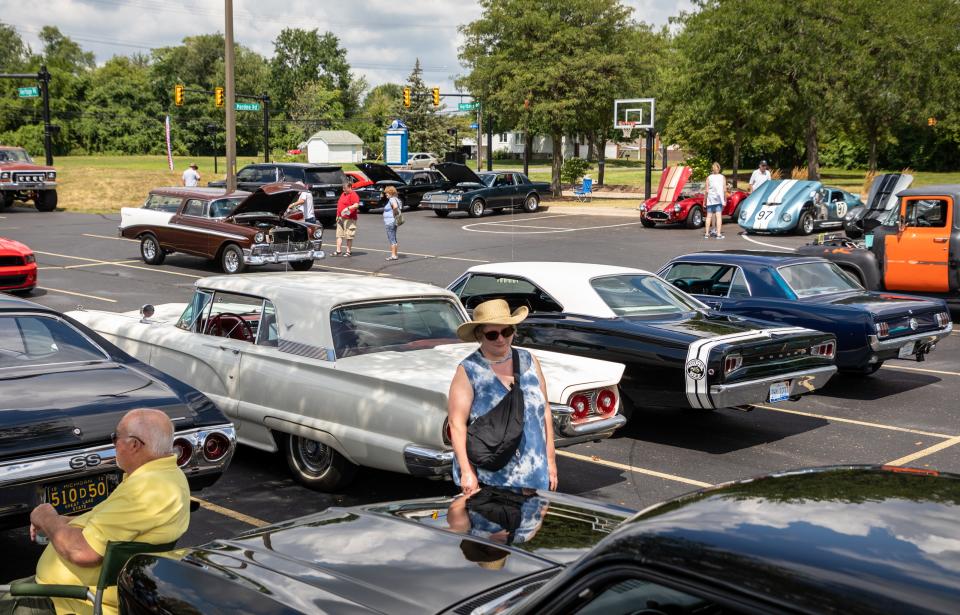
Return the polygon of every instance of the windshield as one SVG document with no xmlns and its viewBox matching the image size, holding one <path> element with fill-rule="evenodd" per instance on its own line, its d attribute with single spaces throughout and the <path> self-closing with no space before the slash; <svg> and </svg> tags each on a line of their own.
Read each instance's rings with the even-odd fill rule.
<svg viewBox="0 0 960 615">
<path fill-rule="evenodd" d="M 323 184 L 340 185 L 347 181 L 347 177 L 341 169 L 307 169 L 305 173 L 306 181 L 310 184 Z"/>
<path fill-rule="evenodd" d="M 489 187 L 493 186 L 496 178 L 496 174 L 484 174 L 479 176 L 483 185 Z"/>
<path fill-rule="evenodd" d="M 649 316 L 671 314 L 706 309 L 704 305 L 695 299 L 677 290 L 669 283 L 653 275 L 631 274 L 592 279 L 590 284 L 600 297 L 617 316 Z"/>
<path fill-rule="evenodd" d="M 242 197 L 237 198 L 219 199 L 211 202 L 209 210 L 210 217 L 216 218 L 220 218 L 228 216 L 244 198 Z"/>
<path fill-rule="evenodd" d="M 401 352 L 432 348 L 440 344 L 459 343 L 456 331 L 458 326 L 464 322 L 460 311 L 451 301 L 440 299 L 436 300 L 406 300 L 342 307 L 331 313 L 331 332 L 337 358 L 387 351 Z"/>
<path fill-rule="evenodd" d="M 0 150 L 0 162 L 22 162 L 33 163 L 33 161 L 25 149 L 20 148 L 16 149 L 8 149 Z"/>
<path fill-rule="evenodd" d="M 831 262 L 816 262 L 780 267 L 778 270 L 784 281 L 794 292 L 798 298 L 803 298 L 823 294 L 861 290 L 861 286 L 848 277 L 841 269 Z"/>
<path fill-rule="evenodd" d="M 413 177 L 413 171 L 395 171 L 401 178 L 405 183 L 410 183 Z"/>
<path fill-rule="evenodd" d="M 4 369 L 29 366 L 99 361 L 104 361 L 109 357 L 77 330 L 67 323 L 55 317 L 30 315 L 0 317 L 0 369 Z"/>
</svg>

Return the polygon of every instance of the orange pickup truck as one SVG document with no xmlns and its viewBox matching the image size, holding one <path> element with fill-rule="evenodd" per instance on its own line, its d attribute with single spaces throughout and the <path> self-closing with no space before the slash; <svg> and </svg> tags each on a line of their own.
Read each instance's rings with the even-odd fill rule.
<svg viewBox="0 0 960 615">
<path fill-rule="evenodd" d="M 908 189 L 899 193 L 899 214 L 890 224 L 878 226 L 864 236 L 864 240 L 855 242 L 841 237 L 827 237 L 798 249 L 801 254 L 822 256 L 829 259 L 854 276 L 869 290 L 903 291 L 942 298 L 955 310 L 960 310 L 960 191 L 960 185 L 936 185 Z"/>
</svg>

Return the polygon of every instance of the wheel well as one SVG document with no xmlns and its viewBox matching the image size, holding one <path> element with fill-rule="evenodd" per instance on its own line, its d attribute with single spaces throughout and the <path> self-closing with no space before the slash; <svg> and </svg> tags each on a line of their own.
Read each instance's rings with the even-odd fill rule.
<svg viewBox="0 0 960 615">
<path fill-rule="evenodd" d="M 539 194 L 535 191 L 532 191 L 526 195 L 525 199 L 527 199 L 531 197 L 531 196 L 535 197 L 539 202 L 540 198 Z"/>
<path fill-rule="evenodd" d="M 222 256 L 223 251 L 225 250 L 227 246 L 233 245 L 239 247 L 235 242 L 228 241 L 224 241 L 218 248 L 214 258 L 215 260 L 219 260 Z"/>
</svg>

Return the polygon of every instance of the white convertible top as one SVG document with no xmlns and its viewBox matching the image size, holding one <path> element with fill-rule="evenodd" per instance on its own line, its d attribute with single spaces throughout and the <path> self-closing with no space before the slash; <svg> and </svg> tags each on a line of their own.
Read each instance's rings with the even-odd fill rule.
<svg viewBox="0 0 960 615">
<path fill-rule="evenodd" d="M 468 273 L 496 274 L 526 279 L 542 289 L 560 304 L 564 312 L 602 318 L 615 318 L 616 314 L 611 310 L 589 284 L 592 279 L 617 275 L 642 274 L 653 275 L 649 271 L 633 268 L 599 264 L 564 262 L 504 262 L 479 265 L 469 268 Z"/>
</svg>

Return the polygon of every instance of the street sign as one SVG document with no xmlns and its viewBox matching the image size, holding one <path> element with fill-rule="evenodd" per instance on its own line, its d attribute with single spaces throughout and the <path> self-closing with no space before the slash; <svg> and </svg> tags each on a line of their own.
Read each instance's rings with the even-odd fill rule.
<svg viewBox="0 0 960 615">
<path fill-rule="evenodd" d="M 479 103 L 475 102 L 462 102 L 458 104 L 458 111 L 472 111 L 477 109 Z"/>
<path fill-rule="evenodd" d="M 470 126 L 471 129 L 478 129 L 479 127 L 480 126 L 476 123 L 471 123 Z"/>
<path fill-rule="evenodd" d="M 240 111 L 260 111 L 261 107 L 259 102 L 246 103 L 244 102 L 235 102 L 235 110 Z"/>
<path fill-rule="evenodd" d="M 40 96 L 40 88 L 37 86 L 30 86 L 26 87 L 18 87 L 18 97 L 23 98 L 34 98 Z"/>
</svg>

